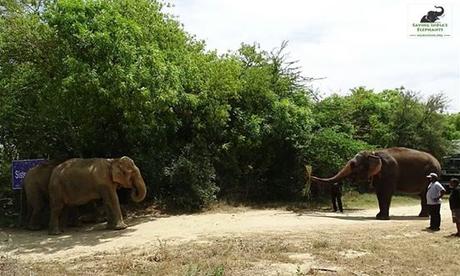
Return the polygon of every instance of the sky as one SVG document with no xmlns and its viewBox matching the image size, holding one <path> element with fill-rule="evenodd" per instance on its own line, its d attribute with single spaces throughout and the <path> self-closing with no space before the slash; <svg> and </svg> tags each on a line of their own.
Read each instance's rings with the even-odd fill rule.
<svg viewBox="0 0 460 276">
<path fill-rule="evenodd" d="M 173 6 L 165 11 L 174 14 L 183 25 L 186 31 L 205 41 L 208 49 L 224 53 L 237 50 L 243 42 L 251 44 L 258 43 L 263 50 L 269 51 L 279 47 L 283 41 L 288 41 L 286 52 L 290 60 L 297 60 L 305 77 L 319 78 L 311 84 L 324 97 L 335 93 L 346 95 L 353 87 L 364 86 L 377 92 L 387 89 L 403 87 L 418 92 L 424 100 L 431 94 L 443 93 L 448 99 L 448 112 L 460 112 L 460 4 L 453 1 L 361 0 L 324 0 L 320 1 L 296 0 L 168 0 Z M 448 24 L 449 37 L 409 37 L 409 26 L 412 22 L 417 23 L 428 10 L 435 10 L 434 5 L 442 5 L 445 9 L 445 14 L 439 21 Z"/>
</svg>

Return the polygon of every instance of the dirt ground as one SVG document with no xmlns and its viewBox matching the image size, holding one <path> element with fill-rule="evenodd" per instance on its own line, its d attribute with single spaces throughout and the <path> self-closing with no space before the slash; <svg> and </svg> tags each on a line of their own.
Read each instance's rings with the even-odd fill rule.
<svg viewBox="0 0 460 276">
<path fill-rule="evenodd" d="M 86 274 L 130 275 L 134 274 L 161 275 L 382 275 L 458 275 L 460 271 L 460 239 L 449 236 L 455 230 L 447 203 L 442 206 L 442 229 L 438 232 L 428 232 L 423 229 L 428 226 L 427 218 L 418 218 L 419 206 L 392 207 L 390 221 L 379 221 L 374 219 L 377 210 L 345 210 L 344 214 L 327 211 L 290 211 L 282 209 L 257 210 L 245 208 L 236 208 L 223 212 L 173 216 L 144 216 L 128 219 L 129 228 L 121 231 L 106 230 L 103 223 L 84 228 L 70 228 L 61 236 L 48 236 L 46 231 L 33 232 L 22 230 L 0 229 L 0 274 L 9 268 L 4 264 L 11 260 L 21 265 L 18 274 Z M 442 260 L 435 272 L 431 269 L 432 258 Z"/>
</svg>

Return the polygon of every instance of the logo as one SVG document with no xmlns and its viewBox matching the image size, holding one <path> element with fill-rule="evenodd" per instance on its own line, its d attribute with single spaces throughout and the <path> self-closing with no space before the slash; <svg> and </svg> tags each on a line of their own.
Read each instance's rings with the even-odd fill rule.
<svg viewBox="0 0 460 276">
<path fill-rule="evenodd" d="M 444 8 L 441 6 L 435 6 L 436 9 L 440 9 L 440 11 L 430 11 L 425 15 L 424 15 L 420 21 L 420 23 L 433 23 L 439 20 L 439 16 L 442 16 L 444 13 Z"/>
<path fill-rule="evenodd" d="M 409 37 L 450 37 L 452 32 L 452 23 L 451 10 L 447 4 L 439 5 L 435 4 L 431 5 L 427 4 L 416 4 L 408 6 L 408 33 Z"/>
</svg>

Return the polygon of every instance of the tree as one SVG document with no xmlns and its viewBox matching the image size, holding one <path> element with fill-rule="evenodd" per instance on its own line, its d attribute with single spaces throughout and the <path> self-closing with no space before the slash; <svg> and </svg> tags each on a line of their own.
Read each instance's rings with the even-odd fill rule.
<svg viewBox="0 0 460 276">
<path fill-rule="evenodd" d="M 107 157 L 129 155 L 138 163 L 149 187 L 150 194 L 173 206 L 184 208 L 201 208 L 214 198 L 219 188 L 251 187 L 251 197 L 274 198 L 278 194 L 285 197 L 292 196 L 298 189 L 297 184 L 283 185 L 294 178 L 297 169 L 301 167 L 302 153 L 309 143 L 311 119 L 309 93 L 300 74 L 292 62 L 286 61 L 283 52 L 285 45 L 270 53 L 260 50 L 257 46 L 243 45 L 238 52 L 221 56 L 204 50 L 204 43 L 196 40 L 184 31 L 179 23 L 161 11 L 161 4 L 149 0 L 97 1 L 62 0 L 40 2 L 40 8 L 30 13 L 25 2 L 14 2 L 5 8 L 0 25 L 0 70 L 1 98 L 0 127 L 2 131 L 0 143 L 10 150 L 4 158 L 71 157 Z"/>
</svg>

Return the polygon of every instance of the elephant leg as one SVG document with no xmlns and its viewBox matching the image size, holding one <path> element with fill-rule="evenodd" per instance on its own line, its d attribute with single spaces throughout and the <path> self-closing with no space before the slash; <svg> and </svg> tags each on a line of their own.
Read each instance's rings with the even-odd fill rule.
<svg viewBox="0 0 460 276">
<path fill-rule="evenodd" d="M 31 230 L 40 230 L 41 228 L 41 220 L 40 222 L 41 216 L 41 212 L 43 208 L 43 204 L 37 203 L 39 204 L 34 204 L 34 206 L 30 206 L 29 208 L 29 212 L 30 216 L 28 222 L 28 229 Z"/>
<path fill-rule="evenodd" d="M 389 205 L 388 201 L 382 193 L 377 192 L 377 195 L 379 207 L 380 212 L 376 215 L 376 219 L 381 220 L 389 220 Z"/>
<path fill-rule="evenodd" d="M 420 193 L 421 205 L 421 210 L 418 216 L 421 217 L 428 217 L 429 215 L 429 211 L 426 198 L 426 192 L 422 192 Z"/>
<path fill-rule="evenodd" d="M 107 227 L 108 229 L 112 229 L 114 228 L 116 223 L 115 224 L 114 215 L 112 213 L 110 206 L 105 204 L 104 206 L 105 208 L 105 214 L 107 222 Z"/>
<path fill-rule="evenodd" d="M 376 215 L 376 219 L 381 220 L 388 220 L 390 219 L 389 214 L 389 210 L 393 193 L 392 185 L 384 186 L 386 185 L 379 184 L 381 185 L 377 185 L 376 190 L 380 212 Z"/>
<path fill-rule="evenodd" d="M 102 205 L 100 204 L 94 203 L 95 213 L 94 211 L 95 217 L 95 222 L 99 222 L 97 223 L 108 221 L 109 217 L 111 217 L 110 214 L 110 210 L 108 210 L 107 206 L 103 204 Z"/>
<path fill-rule="evenodd" d="M 27 228 L 31 230 L 40 230 L 43 224 L 41 220 L 42 218 L 42 212 L 45 206 L 45 203 L 43 198 L 37 195 L 33 196 L 35 197 L 29 196 L 27 205 L 28 209 L 28 223 Z"/>
<path fill-rule="evenodd" d="M 79 221 L 79 216 L 78 207 L 76 206 L 65 206 L 62 211 L 60 217 L 59 221 L 59 225 L 60 229 L 64 230 L 65 227 L 76 227 L 81 226 L 80 222 Z"/>
<path fill-rule="evenodd" d="M 79 218 L 80 218 L 80 213 L 78 207 L 79 206 L 68 206 L 67 208 L 66 206 L 65 219 L 65 223 L 61 223 L 61 225 L 65 226 L 74 227 L 80 227 L 82 224 Z"/>
<path fill-rule="evenodd" d="M 59 216 L 59 228 L 63 233 L 64 228 L 68 225 L 69 219 L 69 212 L 70 214 L 69 208 L 71 207 L 65 205 L 61 212 Z"/>
<path fill-rule="evenodd" d="M 122 216 L 117 194 L 115 191 L 107 191 L 102 194 L 102 195 L 104 202 L 108 209 L 108 222 L 107 227 L 115 230 L 119 230 L 127 228 L 127 226 L 124 222 Z"/>
<path fill-rule="evenodd" d="M 81 206 L 80 210 L 82 214 L 81 213 L 80 220 L 81 222 L 90 223 L 98 223 L 106 221 L 106 216 L 107 208 L 103 202 L 102 206 L 101 206 L 98 201 L 91 201 L 85 205 Z"/>
<path fill-rule="evenodd" d="M 126 207 L 124 205 L 120 205 L 121 212 L 123 219 L 126 219 L 127 218 L 127 214 Z"/>
<path fill-rule="evenodd" d="M 51 211 L 50 213 L 49 232 L 50 235 L 57 235 L 62 233 L 62 229 L 60 229 L 60 217 L 62 213 L 64 208 L 64 204 L 59 202 L 60 203 L 56 202 L 50 204 Z"/>
</svg>

